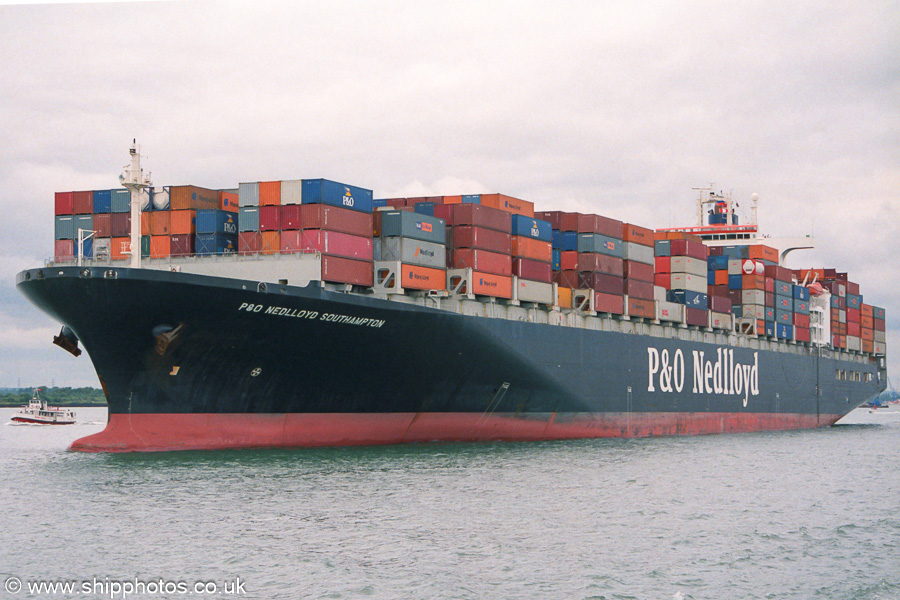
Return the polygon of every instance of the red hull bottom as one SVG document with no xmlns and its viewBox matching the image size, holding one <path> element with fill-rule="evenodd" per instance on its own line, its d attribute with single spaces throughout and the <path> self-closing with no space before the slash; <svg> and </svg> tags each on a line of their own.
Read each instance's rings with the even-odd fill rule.
<svg viewBox="0 0 900 600">
<path fill-rule="evenodd" d="M 11 420 L 14 422 L 30 424 L 55 425 L 69 425 L 74 424 L 74 421 L 48 421 L 32 419 L 20 417 L 13 417 Z"/>
<path fill-rule="evenodd" d="M 495 414 L 488 416 L 478 413 L 423 413 L 355 414 L 326 413 L 322 414 L 111 414 L 106 428 L 101 432 L 75 441 L 69 449 L 87 452 L 125 452 L 241 448 L 375 445 L 439 441 L 450 442 L 495 441 L 531 441 L 613 437 L 638 437 L 747 432 L 812 428 L 832 425 L 841 415 L 778 414 L 766 413 L 666 413 L 538 414 L 526 416 Z"/>
</svg>

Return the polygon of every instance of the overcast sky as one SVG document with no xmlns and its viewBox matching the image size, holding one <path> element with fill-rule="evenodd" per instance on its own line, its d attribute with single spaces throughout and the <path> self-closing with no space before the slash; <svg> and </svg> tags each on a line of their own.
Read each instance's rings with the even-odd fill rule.
<svg viewBox="0 0 900 600">
<path fill-rule="evenodd" d="M 75 359 L 49 342 L 60 327 L 15 291 L 15 273 L 39 265 L 53 253 L 53 192 L 116 187 L 132 138 L 137 138 L 156 185 L 193 184 L 222 189 L 246 181 L 324 177 L 373 189 L 376 196 L 501 192 L 535 202 L 538 209 L 594 212 L 655 228 L 692 224 L 696 218 L 694 188 L 713 183 L 747 208 L 751 192 L 760 194 L 760 229 L 775 235 L 815 235 L 817 250 L 792 256 L 787 266 L 834 266 L 859 283 L 866 303 L 887 307 L 889 355 L 900 347 L 900 34 L 900 6 L 895 2 L 417 2 L 166 3 L 0 5 L 0 385 L 99 385 L 87 356 Z M 900 381 L 900 361 L 891 358 L 889 372 Z"/>
</svg>

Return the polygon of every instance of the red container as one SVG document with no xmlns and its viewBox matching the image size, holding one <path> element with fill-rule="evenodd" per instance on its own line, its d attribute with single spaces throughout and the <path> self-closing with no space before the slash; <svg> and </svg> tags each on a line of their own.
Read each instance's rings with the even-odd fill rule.
<svg viewBox="0 0 900 600">
<path fill-rule="evenodd" d="M 848 294 L 859 295 L 859 284 L 848 281 L 845 286 L 847 286 L 846 291 Z"/>
<path fill-rule="evenodd" d="M 80 192 L 74 192 L 73 206 L 74 214 L 91 214 L 93 211 L 93 191 L 82 191 Z"/>
<path fill-rule="evenodd" d="M 522 279 L 548 283 L 552 283 L 552 269 L 550 263 L 543 262 L 525 258 L 514 258 L 512 262 L 513 274 Z"/>
<path fill-rule="evenodd" d="M 251 231 L 247 232 L 240 232 L 238 239 L 238 252 L 241 254 L 255 254 L 261 252 L 261 236 L 259 232 L 255 231 Z"/>
<path fill-rule="evenodd" d="M 654 284 L 657 286 L 662 287 L 668 290 L 671 289 L 671 274 L 667 273 L 657 273 L 654 278 Z"/>
<path fill-rule="evenodd" d="M 732 303 L 730 298 L 717 295 L 710 295 L 708 298 L 708 306 L 710 310 L 720 313 L 731 313 Z"/>
<path fill-rule="evenodd" d="M 479 226 L 454 226 L 451 230 L 450 242 L 448 246 L 455 248 L 476 248 L 509 255 L 511 251 L 511 234 Z M 457 207 L 464 205 L 451 205 Z"/>
<path fill-rule="evenodd" d="M 578 271 L 585 272 L 593 272 L 604 273 L 617 276 L 624 276 L 624 262 L 621 258 L 595 253 L 578 253 Z"/>
<path fill-rule="evenodd" d="M 594 311 L 599 312 L 617 314 L 624 314 L 624 299 L 622 295 L 610 294 L 595 291 L 594 296 Z"/>
<path fill-rule="evenodd" d="M 770 307 L 775 307 L 776 299 L 775 294 L 770 292 L 765 292 L 765 306 Z"/>
<path fill-rule="evenodd" d="M 690 240 L 680 239 L 672 239 L 670 246 L 670 254 L 673 256 L 687 256 L 704 260 L 708 257 L 708 248 L 703 243 Z"/>
<path fill-rule="evenodd" d="M 575 251 L 561 251 L 560 256 L 560 266 L 561 270 L 577 270 L 578 266 L 579 254 Z"/>
<path fill-rule="evenodd" d="M 131 222 L 131 213 L 113 213 L 108 215 L 109 217 L 110 237 L 126 237 L 130 236 Z M 107 237 L 105 236 L 98 236 L 99 237 Z"/>
<path fill-rule="evenodd" d="M 729 296 L 728 296 L 731 301 L 733 306 L 742 304 L 742 290 L 729 290 Z"/>
<path fill-rule="evenodd" d="M 481 227 L 511 233 L 511 214 L 502 210 L 479 204 L 467 204 L 439 205 L 434 206 L 434 216 L 445 220 L 447 226 L 455 226 L 464 225 Z"/>
<path fill-rule="evenodd" d="M 794 330 L 796 341 L 801 342 L 810 342 L 810 332 L 809 328 L 794 327 L 796 328 Z"/>
<path fill-rule="evenodd" d="M 105 238 L 112 237 L 111 232 L 111 213 L 106 213 L 104 214 L 95 214 L 93 217 L 93 228 L 95 231 L 95 237 L 100 238 Z"/>
<path fill-rule="evenodd" d="M 403 208 L 407 206 L 407 198 L 393 198 L 386 200 L 386 205 L 392 208 L 398 209 Z"/>
<path fill-rule="evenodd" d="M 449 252 L 449 268 L 471 268 L 478 271 L 504 276 L 511 276 L 512 272 L 512 262 L 511 257 L 507 254 L 501 254 L 480 249 L 460 248 L 462 249 L 454 249 Z M 466 206 L 461 204 L 453 206 Z"/>
<path fill-rule="evenodd" d="M 374 274 L 373 263 L 369 261 L 358 260 L 323 254 L 321 264 L 321 277 L 323 281 L 338 283 L 345 283 L 369 287 L 373 286 Z"/>
<path fill-rule="evenodd" d="M 663 257 L 655 257 L 655 274 L 667 273 L 671 273 L 671 257 Z"/>
<path fill-rule="evenodd" d="M 623 290 L 624 294 L 634 298 L 648 300 L 652 301 L 654 299 L 653 290 L 653 283 L 649 282 L 625 278 L 623 284 Z"/>
<path fill-rule="evenodd" d="M 281 205 L 280 224 L 282 231 L 291 230 L 297 230 L 301 229 L 301 205 Z"/>
<path fill-rule="evenodd" d="M 553 282 L 557 283 L 559 287 L 574 289 L 578 287 L 578 272 L 574 270 L 565 270 L 561 271 L 557 271 L 553 273 Z"/>
<path fill-rule="evenodd" d="M 686 324 L 702 327 L 708 327 L 708 310 L 685 307 L 686 317 Z"/>
<path fill-rule="evenodd" d="M 627 224 L 623 224 L 622 239 L 627 242 L 653 247 L 654 243 L 653 230 L 632 224 Z"/>
<path fill-rule="evenodd" d="M 559 217 L 560 225 L 559 229 L 562 231 L 573 231 L 577 232 L 578 228 L 578 221 L 579 213 L 567 212 L 562 212 Z"/>
<path fill-rule="evenodd" d="M 591 214 L 579 214 L 577 221 L 577 231 L 580 233 L 598 233 L 616 239 L 622 239 L 624 224 L 620 221 L 599 215 Z"/>
<path fill-rule="evenodd" d="M 552 261 L 552 243 L 523 236 L 511 236 L 511 255 L 515 257 L 527 258 L 548 263 Z"/>
<path fill-rule="evenodd" d="M 300 221 L 302 229 L 317 229 L 340 232 L 358 236 L 366 236 L 371 238 L 373 234 L 373 218 L 372 214 L 339 207 L 322 204 L 301 204 Z"/>
<path fill-rule="evenodd" d="M 653 265 L 627 260 L 623 261 L 623 274 L 625 277 L 630 279 L 644 281 L 653 283 L 654 277 L 654 269 Z"/>
<path fill-rule="evenodd" d="M 373 255 L 373 241 L 371 237 L 356 236 L 341 232 L 321 230 L 302 230 L 301 239 L 301 249 L 306 250 L 314 250 L 325 254 L 360 260 L 372 261 Z"/>
<path fill-rule="evenodd" d="M 299 230 L 288 230 L 286 231 L 282 231 L 280 240 L 281 242 L 280 251 L 282 254 L 289 253 L 295 253 L 299 252 L 303 249 L 302 244 L 302 232 Z"/>
<path fill-rule="evenodd" d="M 55 192 L 55 215 L 69 215 L 74 214 L 74 192 Z"/>
<path fill-rule="evenodd" d="M 194 235 L 188 234 L 174 234 L 170 236 L 170 256 L 188 256 L 194 254 Z"/>
<path fill-rule="evenodd" d="M 797 327 L 805 328 L 809 328 L 810 316 L 805 314 L 795 313 L 793 315 L 793 325 Z"/>
<path fill-rule="evenodd" d="M 594 272 L 579 272 L 579 280 L 578 289 L 592 289 L 595 291 L 616 295 L 622 295 L 624 287 L 624 279 L 618 276 Z"/>
<path fill-rule="evenodd" d="M 847 335 L 854 337 L 860 337 L 860 333 L 861 329 L 859 323 L 847 322 Z"/>
<path fill-rule="evenodd" d="M 655 318 L 655 307 L 653 299 L 642 299 L 629 296 L 627 314 L 632 317 L 646 318 L 651 319 Z"/>
<path fill-rule="evenodd" d="M 56 262 L 64 262 L 71 261 L 74 257 L 74 240 L 68 239 L 64 239 L 60 240 L 55 240 L 55 247 L 54 258 Z"/>
<path fill-rule="evenodd" d="M 274 205 L 259 206 L 259 231 L 280 231 L 281 229 L 280 219 L 282 206 Z"/>
<path fill-rule="evenodd" d="M 792 271 L 784 267 L 777 265 L 765 265 L 765 275 L 767 278 L 771 278 L 775 280 L 788 283 L 792 282 Z"/>
<path fill-rule="evenodd" d="M 849 324 L 851 322 L 856 323 L 860 323 L 861 315 L 859 309 L 847 308 L 846 311 L 846 319 Z"/>
<path fill-rule="evenodd" d="M 562 215 L 565 214 L 561 211 L 536 211 L 534 216 L 538 219 L 546 221 L 551 224 L 552 229 L 565 231 L 561 226 Z"/>
</svg>

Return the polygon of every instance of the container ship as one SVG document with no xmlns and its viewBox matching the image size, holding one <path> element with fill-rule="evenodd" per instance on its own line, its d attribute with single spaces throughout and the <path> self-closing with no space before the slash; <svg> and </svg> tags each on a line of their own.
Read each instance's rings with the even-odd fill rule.
<svg viewBox="0 0 900 600">
<path fill-rule="evenodd" d="M 55 257 L 44 266 L 17 274 L 17 289 L 63 326 L 55 344 L 77 355 L 83 346 L 93 363 L 109 405 L 108 424 L 103 431 L 76 441 L 70 449 L 81 451 L 133 451 L 383 444 L 440 441 L 547 440 L 750 432 L 827 426 L 886 388 L 885 310 L 864 302 L 858 284 L 837 269 L 789 269 L 782 265 L 786 253 L 811 245 L 807 238 L 779 246 L 758 234 L 755 216 L 742 225 L 729 197 L 701 189 L 696 226 L 656 231 L 601 215 L 557 211 L 535 212 L 533 203 L 501 194 L 375 199 L 371 190 L 319 178 L 245 183 L 225 190 L 186 186 L 154 187 L 141 168 L 139 148 L 133 146 L 120 189 L 55 194 Z"/>
</svg>

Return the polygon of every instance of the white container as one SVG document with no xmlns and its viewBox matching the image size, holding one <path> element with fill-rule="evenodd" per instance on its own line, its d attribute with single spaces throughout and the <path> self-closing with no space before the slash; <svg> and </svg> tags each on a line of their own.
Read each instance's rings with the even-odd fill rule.
<svg viewBox="0 0 900 600">
<path fill-rule="evenodd" d="M 259 182 L 254 182 L 250 183 L 239 183 L 239 207 L 250 206 L 259 206 Z"/>
<path fill-rule="evenodd" d="M 156 187 L 152 188 L 151 201 L 154 210 L 168 210 L 170 206 L 170 193 L 168 185 L 161 187 Z"/>
<path fill-rule="evenodd" d="M 513 277 L 513 299 L 523 302 L 531 302 L 549 305 L 555 304 L 555 295 L 552 283 L 539 282 Z"/>
<path fill-rule="evenodd" d="M 281 205 L 301 204 L 301 198 L 302 180 L 283 180 L 281 183 Z"/>
</svg>

